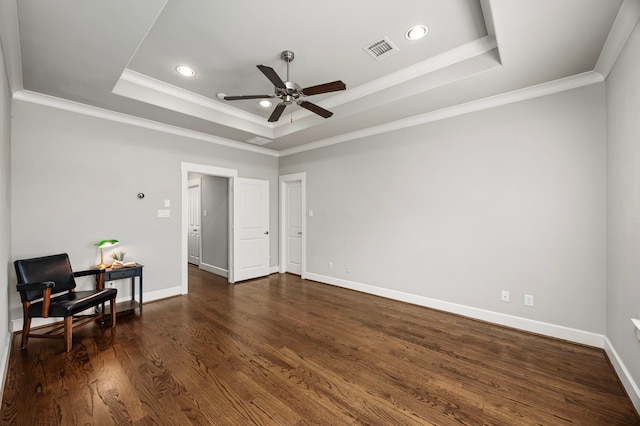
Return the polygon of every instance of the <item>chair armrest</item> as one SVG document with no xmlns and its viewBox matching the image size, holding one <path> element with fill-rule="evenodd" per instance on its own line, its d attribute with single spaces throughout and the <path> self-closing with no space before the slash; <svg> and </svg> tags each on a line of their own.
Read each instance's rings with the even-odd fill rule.
<svg viewBox="0 0 640 426">
<path fill-rule="evenodd" d="M 51 295 L 52 290 L 51 289 L 55 287 L 55 283 L 52 281 L 43 281 L 45 282 L 33 283 L 20 283 L 16 285 L 17 290 L 21 293 L 21 298 L 25 307 L 29 307 L 30 302 L 24 300 L 28 297 L 25 292 L 31 291 L 42 290 L 42 318 L 48 318 L 49 314 Z"/>
<path fill-rule="evenodd" d="M 78 271 L 73 272 L 74 277 L 79 277 L 91 275 L 96 275 L 101 274 L 105 272 L 105 269 L 92 269 L 88 270 Z"/>
<path fill-rule="evenodd" d="M 78 271 L 73 273 L 74 277 L 79 277 L 91 275 L 96 275 L 96 290 L 102 290 L 104 282 L 103 282 L 106 269 L 102 268 L 103 269 L 91 269 L 82 271 Z"/>
<path fill-rule="evenodd" d="M 55 287 L 55 283 L 52 281 L 43 281 L 45 282 L 31 283 L 18 283 L 16 286 L 18 292 L 49 289 Z"/>
</svg>

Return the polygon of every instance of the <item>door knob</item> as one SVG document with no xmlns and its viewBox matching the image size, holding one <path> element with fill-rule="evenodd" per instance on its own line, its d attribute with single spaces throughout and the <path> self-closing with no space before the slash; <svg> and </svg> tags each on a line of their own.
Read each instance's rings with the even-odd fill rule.
<svg viewBox="0 0 640 426">
<path fill-rule="evenodd" d="M 301 232 L 296 233 L 299 235 L 300 235 L 303 233 Z"/>
<path fill-rule="evenodd" d="M 267 235 L 269 234 L 269 231 L 265 231 L 264 234 Z"/>
</svg>

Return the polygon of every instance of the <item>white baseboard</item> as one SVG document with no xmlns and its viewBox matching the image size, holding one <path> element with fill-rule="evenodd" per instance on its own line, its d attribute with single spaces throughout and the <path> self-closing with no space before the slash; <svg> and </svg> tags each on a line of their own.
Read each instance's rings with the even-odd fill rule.
<svg viewBox="0 0 640 426">
<path fill-rule="evenodd" d="M 33 318 L 31 324 L 31 329 L 59 322 L 60 322 L 64 319 L 61 318 Z M 23 323 L 23 317 L 17 319 L 11 320 L 11 332 L 18 332 L 22 331 Z"/>
<path fill-rule="evenodd" d="M 1 383 L 0 392 L 0 401 L 4 400 L 3 399 L 3 393 L 5 386 L 9 363 L 9 356 L 11 352 L 12 341 L 13 339 L 13 333 L 8 331 L 6 340 L 3 346 L 4 350 L 0 356 L 0 369 L 2 375 L 0 378 L 0 385 Z"/>
<path fill-rule="evenodd" d="M 229 274 L 228 270 L 204 263 L 200 263 L 200 268 L 208 272 L 221 276 L 228 278 Z M 279 266 L 273 266 L 269 268 L 269 274 L 279 273 Z"/>
<path fill-rule="evenodd" d="M 229 274 L 227 269 L 225 269 L 212 265 L 204 263 L 201 262 L 199 268 L 211 273 L 228 278 Z"/>
<path fill-rule="evenodd" d="M 620 380 L 624 387 L 636 410 L 636 411 L 640 412 L 640 390 L 610 341 L 607 337 L 603 337 L 605 342 L 604 349 Z"/>
<path fill-rule="evenodd" d="M 604 336 L 599 334 L 524 318 L 514 316 L 430 298 L 355 282 L 340 279 L 306 272 L 305 278 L 391 299 L 440 310 L 465 316 L 534 333 L 540 334 L 604 349 Z"/>
<path fill-rule="evenodd" d="M 143 302 L 144 303 L 150 302 L 171 297 L 178 296 L 182 295 L 182 287 L 178 286 L 179 287 L 174 287 L 147 293 L 144 293 Z"/>
</svg>

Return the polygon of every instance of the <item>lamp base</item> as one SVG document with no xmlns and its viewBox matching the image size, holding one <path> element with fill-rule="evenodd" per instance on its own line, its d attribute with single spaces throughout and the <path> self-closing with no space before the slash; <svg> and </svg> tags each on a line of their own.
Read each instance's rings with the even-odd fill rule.
<svg viewBox="0 0 640 426">
<path fill-rule="evenodd" d="M 111 265 L 109 265 L 105 264 L 104 259 L 104 248 L 102 247 L 100 247 L 100 254 L 101 260 L 100 264 L 99 264 L 95 266 L 99 269 L 104 269 Z"/>
</svg>

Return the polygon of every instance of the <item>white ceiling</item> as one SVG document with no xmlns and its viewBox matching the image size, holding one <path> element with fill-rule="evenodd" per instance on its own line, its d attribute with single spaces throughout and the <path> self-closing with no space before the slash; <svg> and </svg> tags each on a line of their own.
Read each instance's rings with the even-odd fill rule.
<svg viewBox="0 0 640 426">
<path fill-rule="evenodd" d="M 400 0 L 392 2 L 365 0 L 281 0 L 275 1 L 255 0 L 213 1 L 191 0 L 55 0 L 4 1 L 13 4 L 13 11 L 5 2 L 2 12 L 17 15 L 16 35 L 17 54 L 6 54 L 21 89 L 158 122 L 245 144 L 257 136 L 270 140 L 263 148 L 285 152 L 346 140 L 431 119 L 445 118 L 452 108 L 477 104 L 551 81 L 554 88 L 578 78 L 590 83 L 602 78 L 598 63 L 623 1 L 613 0 Z M 341 79 L 348 90 L 306 98 L 335 113 L 327 120 L 294 105 L 288 106 L 278 123 L 266 122 L 273 108 L 258 108 L 256 100 L 226 101 L 216 98 L 218 91 L 233 95 L 273 93 L 273 86 L 256 67 L 260 63 L 274 68 L 284 81 L 287 65 L 279 58 L 282 50 L 294 50 L 296 57 L 290 65 L 290 79 L 304 87 Z M 379 62 L 372 58 L 362 49 L 386 35 L 400 51 Z M 429 34 L 420 41 L 406 41 L 403 32 L 417 23 L 428 26 Z M 184 78 L 175 72 L 176 65 L 188 64 L 198 71 L 195 78 Z M 3 48 L 13 38 L 4 31 Z"/>
</svg>

